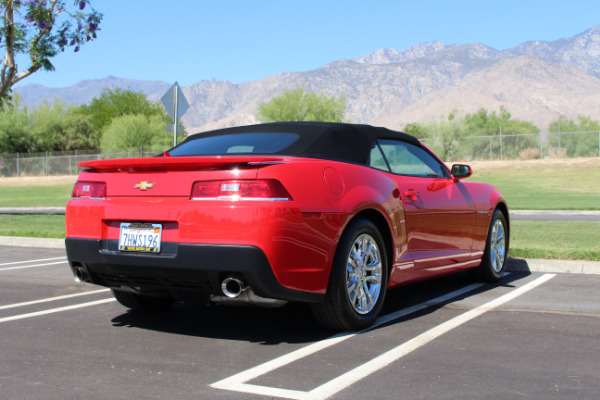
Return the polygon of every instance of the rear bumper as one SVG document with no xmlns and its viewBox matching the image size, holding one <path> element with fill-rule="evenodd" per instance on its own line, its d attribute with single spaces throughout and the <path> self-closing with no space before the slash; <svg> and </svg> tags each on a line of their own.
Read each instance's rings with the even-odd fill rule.
<svg viewBox="0 0 600 400">
<path fill-rule="evenodd" d="M 65 241 L 68 260 L 72 270 L 77 267 L 84 269 L 90 283 L 113 288 L 126 287 L 134 288 L 141 293 L 168 293 L 181 300 L 207 298 L 211 295 L 221 295 L 221 281 L 229 275 L 235 275 L 243 278 L 256 294 L 262 297 L 298 302 L 321 302 L 324 295 L 288 289 L 279 283 L 264 252 L 255 246 L 190 244 L 167 242 L 162 243 L 161 254 L 125 253 L 117 250 L 117 240 L 107 240 L 68 238 Z"/>
</svg>

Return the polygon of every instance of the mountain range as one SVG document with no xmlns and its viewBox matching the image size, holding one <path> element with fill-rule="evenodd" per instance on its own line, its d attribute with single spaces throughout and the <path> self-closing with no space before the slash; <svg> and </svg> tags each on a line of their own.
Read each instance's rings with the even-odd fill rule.
<svg viewBox="0 0 600 400">
<path fill-rule="evenodd" d="M 299 87 L 329 96 L 344 96 L 347 100 L 346 118 L 352 122 L 373 124 L 401 130 L 408 123 L 441 118 L 453 111 L 463 114 L 474 112 L 483 107 L 491 111 L 503 106 L 516 118 L 531 121 L 543 130 L 561 114 L 573 119 L 582 114 L 600 120 L 600 25 L 571 38 L 565 38 L 550 42 L 530 41 L 509 49 L 500 51 L 480 43 L 451 45 L 435 42 L 419 44 L 404 50 L 380 49 L 360 58 L 337 61 L 311 71 L 284 73 L 256 81 L 236 84 L 228 81 L 204 80 L 182 88 L 190 106 L 182 119 L 189 133 L 221 127 L 257 123 L 256 110 L 258 102 L 267 101 L 287 90 Z M 105 87 L 120 87 L 143 92 L 152 100 L 158 100 L 172 84 L 161 81 L 144 81 L 123 79 L 109 76 L 103 79 L 83 81 L 67 88 L 52 88 L 31 84 L 14 89 L 21 94 L 26 105 L 34 105 L 45 99 L 61 98 L 68 103 L 86 104 Z"/>
</svg>

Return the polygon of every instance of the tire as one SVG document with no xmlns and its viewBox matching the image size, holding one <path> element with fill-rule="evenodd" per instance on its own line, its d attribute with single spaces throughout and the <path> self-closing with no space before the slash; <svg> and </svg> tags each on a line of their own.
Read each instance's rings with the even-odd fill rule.
<svg viewBox="0 0 600 400">
<path fill-rule="evenodd" d="M 509 239 L 506 219 L 502 211 L 496 209 L 491 220 L 487 238 L 486 245 L 481 265 L 475 270 L 477 279 L 491 283 L 499 281 L 504 274 L 506 267 L 506 263 L 508 252 Z"/>
<path fill-rule="evenodd" d="M 388 267 L 385 245 L 381 234 L 373 223 L 365 219 L 358 219 L 350 223 L 341 238 L 334 259 L 328 287 L 324 302 L 312 305 L 313 314 L 319 323 L 327 328 L 337 330 L 358 330 L 370 326 L 375 320 L 381 311 L 384 301 L 387 287 Z"/>
<path fill-rule="evenodd" d="M 146 296 L 134 293 L 113 289 L 111 289 L 114 297 L 121 305 L 134 310 L 155 311 L 163 311 L 171 307 L 175 302 L 173 298 L 169 295 L 161 297 Z"/>
</svg>

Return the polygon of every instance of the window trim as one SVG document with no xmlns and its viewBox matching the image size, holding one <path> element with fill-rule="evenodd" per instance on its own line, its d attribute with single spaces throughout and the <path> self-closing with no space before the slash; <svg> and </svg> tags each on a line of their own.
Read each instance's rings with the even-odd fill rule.
<svg viewBox="0 0 600 400">
<path fill-rule="evenodd" d="M 369 155 L 369 159 L 367 165 L 368 166 L 372 168 L 390 173 L 393 173 L 391 169 L 391 167 L 381 147 L 378 142 L 379 139 L 375 139 L 373 143 L 375 144 L 375 146 L 371 145 L 371 151 Z M 375 148 L 377 148 L 381 157 L 383 160 L 387 169 L 388 170 L 380 168 L 371 165 L 371 154 Z"/>
<path fill-rule="evenodd" d="M 379 150 L 385 162 L 388 169 L 387 171 L 374 167 L 370 165 L 370 158 L 369 161 L 369 167 L 384 171 L 398 176 L 402 176 L 435 179 L 451 179 L 451 175 L 450 171 L 444 162 L 439 159 L 433 152 L 426 147 L 422 146 L 418 146 L 412 143 L 403 140 L 387 138 L 377 138 L 374 142 Z M 380 140 L 384 140 L 390 142 L 396 142 L 405 144 L 405 148 L 409 151 L 410 146 L 423 150 L 427 154 L 440 166 L 444 176 L 429 176 L 406 174 L 394 172 L 388 159 L 380 144 Z M 410 152 L 422 162 L 429 167 L 429 165 L 423 162 L 420 157 Z"/>
</svg>

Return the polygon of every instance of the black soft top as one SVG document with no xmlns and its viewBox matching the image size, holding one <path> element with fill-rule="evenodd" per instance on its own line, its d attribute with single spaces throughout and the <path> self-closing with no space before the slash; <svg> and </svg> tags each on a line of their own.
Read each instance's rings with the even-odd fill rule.
<svg viewBox="0 0 600 400">
<path fill-rule="evenodd" d="M 373 142 L 378 139 L 400 139 L 420 146 L 418 139 L 404 133 L 391 130 L 381 127 L 374 127 L 369 125 L 320 122 L 277 122 L 272 123 L 243 126 L 222 129 L 194 134 L 185 139 L 180 145 L 173 149 L 176 154 L 176 148 L 190 142 L 203 138 L 235 134 L 258 133 L 265 134 L 290 133 L 298 135 L 298 139 L 285 148 L 268 154 L 273 155 L 293 156 L 337 160 L 367 165 Z"/>
</svg>

